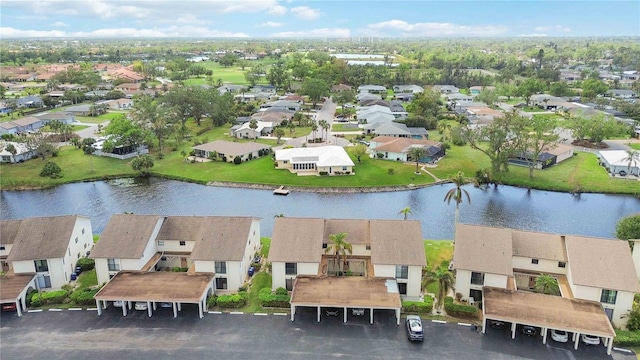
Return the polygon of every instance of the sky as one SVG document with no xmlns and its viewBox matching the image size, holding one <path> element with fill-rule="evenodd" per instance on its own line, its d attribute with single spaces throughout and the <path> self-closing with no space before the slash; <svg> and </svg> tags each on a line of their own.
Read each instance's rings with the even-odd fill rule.
<svg viewBox="0 0 640 360">
<path fill-rule="evenodd" d="M 161 38 L 165 37 L 208 38 L 327 38 L 372 37 L 413 38 L 430 37 L 507 37 L 530 36 L 570 37 L 593 36 L 640 36 L 640 1 L 577 1 L 567 0 L 545 1 L 510 1 L 384 0 L 318 0 L 306 1 L 284 0 L 10 0 L 0 0 L 0 38 Z"/>
</svg>

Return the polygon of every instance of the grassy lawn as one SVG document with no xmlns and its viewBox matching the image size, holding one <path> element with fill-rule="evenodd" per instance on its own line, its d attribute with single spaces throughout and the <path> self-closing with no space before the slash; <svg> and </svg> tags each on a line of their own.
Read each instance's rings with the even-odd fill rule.
<svg viewBox="0 0 640 360">
<path fill-rule="evenodd" d="M 249 288 L 248 301 L 248 305 L 242 309 L 238 309 L 238 311 L 249 312 L 251 313 L 265 311 L 260 304 L 259 295 L 260 290 L 266 287 L 271 288 L 272 283 L 272 279 L 271 275 L 263 271 L 262 271 L 253 276 L 251 287 Z"/>
<path fill-rule="evenodd" d="M 332 131 L 347 132 L 362 132 L 362 129 L 361 129 L 357 127 L 348 127 L 344 125 L 346 124 L 340 124 L 334 123 L 332 126 Z"/>
<path fill-rule="evenodd" d="M 77 280 L 78 284 L 78 289 L 77 287 L 76 291 L 88 288 L 92 286 L 98 285 L 97 275 L 95 269 L 94 269 L 87 271 L 83 272 L 78 276 Z"/>
<path fill-rule="evenodd" d="M 270 250 L 271 238 L 265 237 L 261 237 L 260 243 L 261 241 L 261 246 L 260 255 L 265 258 L 268 258 L 269 250 Z"/>
<path fill-rule="evenodd" d="M 503 101 L 505 103 L 511 105 L 515 105 L 519 103 L 524 102 L 525 101 L 521 98 L 517 97 L 512 97 L 511 99 Z"/>
<path fill-rule="evenodd" d="M 216 62 L 210 61 L 205 62 L 201 62 L 197 64 L 213 71 L 213 77 L 215 80 L 220 79 L 225 83 L 230 83 L 240 85 L 249 85 L 245 78 L 245 73 L 251 69 L 251 65 L 254 65 L 258 63 L 262 63 L 266 64 L 266 62 L 260 61 L 248 61 L 249 66 L 245 67 L 244 71 L 240 66 L 235 65 L 229 67 L 225 67 Z M 198 85 L 207 83 L 205 76 L 197 78 L 191 78 L 184 81 L 185 85 Z M 259 84 L 267 84 L 268 82 L 265 77 Z"/>
<path fill-rule="evenodd" d="M 424 244 L 427 263 L 427 268 L 434 269 L 441 264 L 450 262 L 453 257 L 453 242 L 450 240 L 424 240 Z M 426 291 L 429 293 L 437 293 L 439 287 L 438 283 L 432 283 L 427 286 Z"/>
<path fill-rule="evenodd" d="M 630 143 L 629 146 L 634 149 L 639 150 L 640 150 L 640 143 Z"/>
<path fill-rule="evenodd" d="M 537 107 L 529 106 L 527 106 L 522 108 L 523 111 L 531 113 L 541 112 L 545 112 L 548 110 L 541 109 Z"/>
<path fill-rule="evenodd" d="M 99 124 L 104 122 L 113 120 L 113 119 L 122 115 L 126 113 L 122 112 L 111 111 L 109 112 L 96 117 L 86 116 L 77 116 L 75 117 L 76 121 L 84 123 Z"/>
</svg>

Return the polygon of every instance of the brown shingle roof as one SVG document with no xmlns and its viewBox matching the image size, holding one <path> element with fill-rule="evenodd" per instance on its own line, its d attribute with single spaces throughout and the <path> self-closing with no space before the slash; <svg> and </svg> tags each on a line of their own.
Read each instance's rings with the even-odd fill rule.
<svg viewBox="0 0 640 360">
<path fill-rule="evenodd" d="M 566 236 L 565 242 L 571 277 L 573 284 L 621 291 L 640 292 L 640 287 L 638 283 L 638 277 L 630 253 L 628 242 L 619 240 L 571 236 Z"/>
<path fill-rule="evenodd" d="M 438 145 L 439 143 L 434 141 L 428 140 L 421 140 L 409 138 L 390 137 L 384 136 L 379 136 L 372 139 L 371 142 L 382 143 L 382 144 L 374 148 L 377 151 L 382 151 L 399 153 L 403 152 L 408 148 L 413 145 L 434 146 Z"/>
<path fill-rule="evenodd" d="M 513 275 L 512 262 L 512 242 L 511 229 L 498 228 L 464 224 L 458 224 L 456 230 L 453 261 L 455 269 L 460 269 L 511 276 Z"/>
<path fill-rule="evenodd" d="M 0 244 L 2 245 L 13 244 L 15 240 L 17 234 L 22 220 L 4 220 L 0 222 Z"/>
<path fill-rule="evenodd" d="M 250 233 L 251 226 L 254 218 L 250 217 L 210 217 L 203 217 L 202 224 L 202 230 L 199 236 L 196 240 L 191 256 L 191 260 L 228 261 L 242 261 Z"/>
<path fill-rule="evenodd" d="M 159 220 L 164 217 L 157 215 L 114 214 L 110 219 L 100 237 L 100 241 L 93 247 L 90 258 L 114 258 L 137 259 L 141 258 Z"/>
<path fill-rule="evenodd" d="M 323 252 L 322 245 L 324 229 L 324 220 L 313 218 L 294 218 L 280 217 L 275 219 L 269 255 L 269 261 L 274 262 L 299 262 L 320 263 Z"/>
<path fill-rule="evenodd" d="M 78 215 L 66 215 L 64 216 L 42 217 L 28 218 L 21 221 L 20 226 L 16 234 L 13 246 L 6 260 L 10 262 L 16 261 L 63 258 L 67 249 L 78 217 Z"/>
<path fill-rule="evenodd" d="M 213 151 L 224 154 L 228 156 L 238 156 L 254 152 L 263 149 L 268 149 L 271 147 L 267 145 L 254 142 L 250 142 L 242 143 L 220 140 L 215 141 L 200 145 L 194 147 L 194 149 L 199 150 L 212 152 Z"/>
<path fill-rule="evenodd" d="M 344 240 L 351 244 L 370 244 L 370 228 L 367 220 L 355 220 L 333 219 L 329 219 L 325 221 L 324 236 L 323 243 L 331 244 L 329 236 L 333 234 L 344 233 L 348 234 Z"/>
<path fill-rule="evenodd" d="M 563 241 L 560 235 L 547 233 L 531 232 L 512 230 L 513 246 L 513 255 L 518 256 L 539 259 L 543 259 L 566 262 L 567 260 Z"/>
<path fill-rule="evenodd" d="M 416 220 L 371 220 L 371 260 L 373 264 L 398 265 L 413 265 L 426 266 L 426 261 L 425 252 L 421 229 L 420 222 Z"/>
</svg>

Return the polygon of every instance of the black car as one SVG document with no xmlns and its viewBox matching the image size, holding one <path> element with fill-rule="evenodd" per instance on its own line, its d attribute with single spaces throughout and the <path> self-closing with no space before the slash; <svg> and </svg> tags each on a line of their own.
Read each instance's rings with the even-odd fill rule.
<svg viewBox="0 0 640 360">
<path fill-rule="evenodd" d="M 407 332 L 408 339 L 412 341 L 424 341 L 424 335 L 422 323 L 420 317 L 416 315 L 408 315 L 405 323 Z"/>
<path fill-rule="evenodd" d="M 526 325 L 522 327 L 522 333 L 528 336 L 534 336 L 537 334 L 537 330 L 535 327 Z"/>
<path fill-rule="evenodd" d="M 501 330 L 506 328 L 506 323 L 502 321 L 496 320 L 490 320 L 489 322 L 489 326 L 492 328 Z"/>
<path fill-rule="evenodd" d="M 627 174 L 627 172 L 623 170 L 620 170 L 619 173 L 620 176 L 626 176 Z"/>
</svg>

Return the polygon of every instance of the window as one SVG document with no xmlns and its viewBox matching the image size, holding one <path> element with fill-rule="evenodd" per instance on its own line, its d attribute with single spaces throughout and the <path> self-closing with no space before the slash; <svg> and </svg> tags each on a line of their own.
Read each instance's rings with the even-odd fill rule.
<svg viewBox="0 0 640 360">
<path fill-rule="evenodd" d="M 49 271 L 48 266 L 48 264 L 47 260 L 35 260 L 34 262 L 36 270 L 36 272 L 47 272 Z"/>
<path fill-rule="evenodd" d="M 78 238 L 77 236 L 75 239 L 75 243 L 77 244 L 79 239 Z"/>
<path fill-rule="evenodd" d="M 226 268 L 226 262 L 222 261 L 223 262 L 216 261 L 215 264 L 215 273 L 218 274 L 225 274 L 227 273 Z"/>
<path fill-rule="evenodd" d="M 115 260 L 117 259 L 107 259 L 108 271 L 120 271 L 119 263 Z"/>
<path fill-rule="evenodd" d="M 79 259 L 81 255 L 80 251 L 77 255 L 77 259 Z"/>
<path fill-rule="evenodd" d="M 407 279 L 408 277 L 408 266 L 404 265 L 397 265 L 396 268 L 396 273 L 395 277 L 398 279 Z"/>
<path fill-rule="evenodd" d="M 322 246 L 323 249 L 325 249 L 329 246 L 328 245 L 327 243 L 323 243 Z"/>
<path fill-rule="evenodd" d="M 366 246 L 366 250 L 371 250 L 371 245 L 367 244 Z"/>
<path fill-rule="evenodd" d="M 85 250 L 87 246 L 86 242 L 83 246 L 83 247 Z"/>
<path fill-rule="evenodd" d="M 402 295 L 406 295 L 407 291 L 407 284 L 405 283 L 398 283 L 398 289 L 400 294 Z"/>
<path fill-rule="evenodd" d="M 81 232 L 83 234 L 85 234 L 85 229 L 83 228 Z"/>
<path fill-rule="evenodd" d="M 532 259 L 531 262 L 531 264 L 538 264 L 539 262 L 539 260 L 537 259 Z"/>
<path fill-rule="evenodd" d="M 295 280 L 294 278 L 288 278 L 286 279 L 285 280 L 285 287 L 288 291 L 292 291 L 293 289 L 293 284 Z"/>
<path fill-rule="evenodd" d="M 610 304 L 616 304 L 617 292 L 616 290 L 611 290 L 603 289 L 602 292 L 600 302 Z"/>
<path fill-rule="evenodd" d="M 288 275 L 297 275 L 297 263 L 285 263 L 285 274 Z"/>
<path fill-rule="evenodd" d="M 5 246 L 4 245 L 0 245 L 0 250 L 5 250 Z"/>
<path fill-rule="evenodd" d="M 220 289 L 222 290 L 227 289 L 227 278 L 216 278 L 216 289 Z"/>
<path fill-rule="evenodd" d="M 185 246 L 186 245 L 186 241 L 180 241 L 179 244 L 181 246 Z"/>
<path fill-rule="evenodd" d="M 558 262 L 558 267 L 560 268 L 564 268 L 566 267 L 566 263 L 564 262 Z"/>
<path fill-rule="evenodd" d="M 157 243 L 158 246 L 164 246 L 164 240 L 158 240 Z"/>
<path fill-rule="evenodd" d="M 483 285 L 484 283 L 484 273 L 472 272 L 471 277 L 471 284 L 478 285 Z"/>
</svg>

